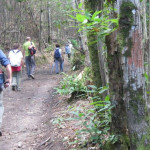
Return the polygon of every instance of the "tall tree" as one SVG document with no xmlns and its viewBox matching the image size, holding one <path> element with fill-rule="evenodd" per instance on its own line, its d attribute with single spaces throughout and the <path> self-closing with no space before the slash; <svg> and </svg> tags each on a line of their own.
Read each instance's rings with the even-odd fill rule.
<svg viewBox="0 0 150 150">
<path fill-rule="evenodd" d="M 97 34 L 91 30 L 90 29 L 87 33 L 88 46 L 90 57 L 92 69 L 93 77 L 93 81 L 94 83 L 97 87 L 101 87 L 102 84 L 101 83 L 100 67 L 99 62 L 99 55 L 97 43 Z M 99 2 L 99 0 L 85 0 L 84 5 L 85 3 L 85 10 L 86 10 L 92 14 L 97 10 Z"/>
<path fill-rule="evenodd" d="M 140 13 L 141 7 L 140 9 L 141 4 L 140 0 L 132 1 L 134 0 L 117 0 L 117 5 L 119 9 L 118 12 L 120 16 L 119 23 L 119 27 L 118 31 L 113 32 L 111 35 L 107 36 L 106 41 L 108 53 L 109 80 L 112 103 L 115 106 L 112 110 L 112 120 L 111 129 L 112 133 L 118 134 L 118 141 L 113 145 L 112 145 L 111 149 L 116 150 L 150 150 L 150 143 L 148 134 L 149 130 L 149 126 L 147 114 L 146 104 L 146 100 L 145 81 L 143 76 L 144 72 L 144 61 L 143 57 L 142 36 L 142 19 Z M 110 149 L 110 147 L 107 148 Z"/>
</svg>

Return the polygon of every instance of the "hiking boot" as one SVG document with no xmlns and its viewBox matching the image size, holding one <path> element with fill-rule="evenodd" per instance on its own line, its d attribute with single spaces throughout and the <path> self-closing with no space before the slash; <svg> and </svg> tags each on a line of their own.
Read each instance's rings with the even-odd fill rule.
<svg viewBox="0 0 150 150">
<path fill-rule="evenodd" d="M 19 89 L 17 86 L 17 91 L 21 91 L 21 90 L 20 86 Z"/>
<path fill-rule="evenodd" d="M 0 130 L 0 136 L 2 136 L 2 132 Z"/>
<path fill-rule="evenodd" d="M 12 86 L 12 91 L 15 91 L 16 89 L 16 87 L 14 86 Z"/>
<path fill-rule="evenodd" d="M 31 73 L 30 77 L 33 79 L 35 79 L 35 78 Z"/>
</svg>

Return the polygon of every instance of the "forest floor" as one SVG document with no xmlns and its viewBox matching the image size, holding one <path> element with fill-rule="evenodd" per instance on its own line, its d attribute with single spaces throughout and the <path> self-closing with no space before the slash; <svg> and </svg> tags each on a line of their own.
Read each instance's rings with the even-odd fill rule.
<svg viewBox="0 0 150 150">
<path fill-rule="evenodd" d="M 64 97 L 60 97 L 57 93 L 56 95 L 54 88 L 58 86 L 60 81 L 64 78 L 62 74 L 56 75 L 54 72 L 51 76 L 49 66 L 45 66 L 38 68 L 36 68 L 35 79 L 27 79 L 24 69 L 22 75 L 22 90 L 18 92 L 10 89 L 4 89 L 4 102 L 5 110 L 3 120 L 2 128 L 2 132 L 3 136 L 0 137 L 0 150 L 20 150 L 18 149 L 25 150 L 68 150 L 70 149 L 67 144 L 63 140 L 65 135 L 71 134 L 72 135 L 74 131 L 68 133 L 68 129 L 64 130 L 61 128 L 56 128 L 57 125 L 53 125 L 52 121 L 55 117 L 55 115 L 68 107 Z M 70 68 L 69 64 L 67 63 L 64 68 L 65 72 L 69 72 Z M 63 132 L 66 132 L 64 136 Z"/>
</svg>

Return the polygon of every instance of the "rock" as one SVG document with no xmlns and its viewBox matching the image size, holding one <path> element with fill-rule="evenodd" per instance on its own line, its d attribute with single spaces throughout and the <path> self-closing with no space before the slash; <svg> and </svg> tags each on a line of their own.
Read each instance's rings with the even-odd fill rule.
<svg viewBox="0 0 150 150">
<path fill-rule="evenodd" d="M 17 145 L 19 149 L 20 148 L 23 146 L 22 143 L 23 142 L 19 142 Z"/>
</svg>

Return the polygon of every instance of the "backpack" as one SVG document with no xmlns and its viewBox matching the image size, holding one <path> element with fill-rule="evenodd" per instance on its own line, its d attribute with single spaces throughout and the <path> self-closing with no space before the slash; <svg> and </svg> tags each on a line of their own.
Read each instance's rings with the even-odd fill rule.
<svg viewBox="0 0 150 150">
<path fill-rule="evenodd" d="M 36 49 L 34 45 L 33 47 L 32 41 L 31 44 L 28 49 L 30 54 L 30 56 L 32 56 L 36 53 Z"/>
<path fill-rule="evenodd" d="M 66 54 L 69 54 L 70 52 L 70 46 L 68 45 L 67 44 L 65 48 Z"/>
<path fill-rule="evenodd" d="M 59 59 L 61 56 L 60 51 L 59 53 L 59 48 L 56 48 L 54 54 L 54 58 Z"/>
<path fill-rule="evenodd" d="M 15 67 L 19 67 L 21 65 L 21 61 L 19 53 L 22 51 L 19 50 L 16 52 L 13 50 L 10 51 L 12 52 L 10 56 L 10 60 L 11 66 Z"/>
</svg>

